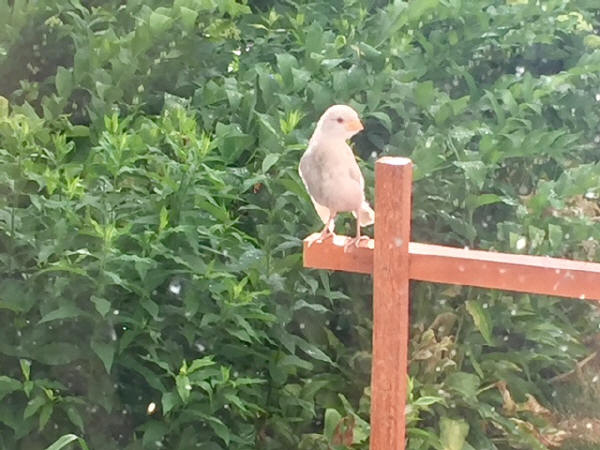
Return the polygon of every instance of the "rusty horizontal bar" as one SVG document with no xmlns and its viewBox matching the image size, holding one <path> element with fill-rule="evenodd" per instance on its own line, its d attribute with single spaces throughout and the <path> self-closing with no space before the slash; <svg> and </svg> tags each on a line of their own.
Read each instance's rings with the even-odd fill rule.
<svg viewBox="0 0 600 450">
<path fill-rule="evenodd" d="M 563 297 L 593 300 L 600 300 L 600 263 L 595 263 L 540 256 L 525 255 L 465 249 L 418 243 L 409 243 L 409 277 L 414 280 L 472 286 Z M 308 248 L 306 242 L 304 248 L 304 263 L 305 267 L 363 273 L 373 273 L 373 251 L 375 243 L 373 240 L 363 242 L 360 248 L 354 248 L 345 253 L 343 247 L 346 237 L 336 236 L 335 241 L 316 242 Z"/>
</svg>

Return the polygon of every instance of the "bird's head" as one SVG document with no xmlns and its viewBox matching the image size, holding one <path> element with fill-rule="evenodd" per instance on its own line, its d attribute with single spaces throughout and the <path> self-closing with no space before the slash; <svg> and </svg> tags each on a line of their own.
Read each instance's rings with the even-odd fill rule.
<svg viewBox="0 0 600 450">
<path fill-rule="evenodd" d="M 318 121 L 317 129 L 321 132 L 332 138 L 348 139 L 360 131 L 364 129 L 357 112 L 349 106 L 345 105 L 333 105 L 326 110 Z"/>
</svg>

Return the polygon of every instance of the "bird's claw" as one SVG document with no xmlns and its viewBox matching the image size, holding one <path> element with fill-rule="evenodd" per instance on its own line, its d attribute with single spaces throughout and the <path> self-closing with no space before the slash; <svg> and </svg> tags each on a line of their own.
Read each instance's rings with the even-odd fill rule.
<svg viewBox="0 0 600 450">
<path fill-rule="evenodd" d="M 360 242 L 366 240 L 370 240 L 369 236 L 363 235 L 359 236 L 357 236 L 353 238 L 347 240 L 344 246 L 344 253 L 348 252 L 348 248 L 349 249 L 353 246 L 357 248 L 360 247 Z"/>
<path fill-rule="evenodd" d="M 309 248 L 316 242 L 321 243 L 328 239 L 332 238 L 336 235 L 332 232 L 323 232 L 308 241 L 307 246 Z"/>
</svg>

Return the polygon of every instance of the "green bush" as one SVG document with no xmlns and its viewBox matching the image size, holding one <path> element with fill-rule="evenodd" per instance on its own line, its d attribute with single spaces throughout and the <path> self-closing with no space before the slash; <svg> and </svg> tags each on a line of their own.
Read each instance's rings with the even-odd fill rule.
<svg viewBox="0 0 600 450">
<path fill-rule="evenodd" d="M 410 156 L 416 163 L 412 238 L 421 241 L 598 261 L 600 74 L 600 8 L 594 0 L 546 1 L 541 5 L 521 0 L 467 2 L 458 0 L 286 2 L 218 0 L 41 2 L 0 0 L 0 285 L 0 449 L 43 449 L 63 436 L 65 445 L 82 435 L 90 449 L 330 449 L 350 443 L 343 430 L 352 429 L 352 448 L 367 449 L 371 321 L 370 284 L 367 277 L 305 270 L 301 264 L 301 239 L 319 226 L 297 173 L 297 164 L 319 114 L 332 103 L 349 103 L 362 113 L 367 130 L 355 139 L 372 200 L 373 159 L 382 154 Z M 584 417 L 593 424 L 600 392 L 584 376 L 559 385 L 553 379 L 593 352 L 600 316 L 590 304 L 544 297 L 415 283 L 412 294 L 409 449 L 546 448 L 558 435 L 552 432 Z M 570 432 L 563 442 L 576 448 L 596 443 L 595 438 Z M 534 408 L 538 401 L 553 412 L 550 419 Z M 338 232 L 351 232 L 351 222 L 338 225 Z"/>
</svg>

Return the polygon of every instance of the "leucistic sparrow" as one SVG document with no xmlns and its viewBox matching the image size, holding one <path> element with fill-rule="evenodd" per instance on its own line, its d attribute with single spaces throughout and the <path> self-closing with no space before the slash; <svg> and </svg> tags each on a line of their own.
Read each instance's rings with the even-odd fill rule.
<svg viewBox="0 0 600 450">
<path fill-rule="evenodd" d="M 369 237 L 361 236 L 361 227 L 374 223 L 374 212 L 365 199 L 364 188 L 364 180 L 351 148 L 346 141 L 364 128 L 356 111 L 348 105 L 333 105 L 326 110 L 320 118 L 307 148 L 300 161 L 299 172 L 317 213 L 325 225 L 322 231 L 309 242 L 309 246 L 316 241 L 321 241 L 334 236 L 334 221 L 337 213 L 351 211 L 356 218 L 356 236 L 345 243 L 345 251 L 352 245 L 358 246 L 360 241 Z"/>
</svg>

